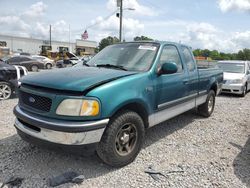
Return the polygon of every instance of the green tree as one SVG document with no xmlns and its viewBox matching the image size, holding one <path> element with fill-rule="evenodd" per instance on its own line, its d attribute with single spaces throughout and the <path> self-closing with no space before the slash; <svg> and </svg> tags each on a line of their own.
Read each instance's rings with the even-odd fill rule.
<svg viewBox="0 0 250 188">
<path fill-rule="evenodd" d="M 117 37 L 113 37 L 109 36 L 107 37 L 102 39 L 99 44 L 98 49 L 98 51 L 100 51 L 107 46 L 117 43 L 119 43 L 119 39 Z"/>
<path fill-rule="evenodd" d="M 237 55 L 238 56 L 236 56 L 238 60 L 245 60 L 246 58 L 244 53 L 243 50 L 240 50 Z"/>
<path fill-rule="evenodd" d="M 210 50 L 206 49 L 204 50 L 202 50 L 201 55 L 204 57 L 210 57 Z"/>
<path fill-rule="evenodd" d="M 210 58 L 214 60 L 250 60 L 250 49 L 245 49 L 241 50 L 237 53 L 230 53 L 218 52 L 217 50 L 213 50 L 211 51 L 207 49 L 202 50 L 200 49 L 196 49 L 193 52 L 195 57 L 196 56 L 201 56 Z"/>
<path fill-rule="evenodd" d="M 220 53 L 216 50 L 214 50 L 210 52 L 210 57 L 214 60 L 220 60 Z"/>
<path fill-rule="evenodd" d="M 195 49 L 193 52 L 194 56 L 197 56 L 195 57 L 200 56 L 201 56 L 201 50 L 199 49 Z"/>
<path fill-rule="evenodd" d="M 243 49 L 243 52 L 245 56 L 245 59 L 243 60 L 250 60 L 250 49 Z"/>
<path fill-rule="evenodd" d="M 143 41 L 147 40 L 148 41 L 152 41 L 153 39 L 146 36 L 136 36 L 135 38 L 134 36 L 134 41 Z"/>
</svg>

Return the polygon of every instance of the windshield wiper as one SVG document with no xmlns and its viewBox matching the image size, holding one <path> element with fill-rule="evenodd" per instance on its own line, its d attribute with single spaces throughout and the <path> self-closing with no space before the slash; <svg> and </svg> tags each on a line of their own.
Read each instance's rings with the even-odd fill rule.
<svg viewBox="0 0 250 188">
<path fill-rule="evenodd" d="M 122 66 L 109 64 L 98 64 L 100 65 L 96 65 L 96 67 L 102 67 L 113 68 L 122 70 L 127 71 L 127 69 Z"/>
</svg>

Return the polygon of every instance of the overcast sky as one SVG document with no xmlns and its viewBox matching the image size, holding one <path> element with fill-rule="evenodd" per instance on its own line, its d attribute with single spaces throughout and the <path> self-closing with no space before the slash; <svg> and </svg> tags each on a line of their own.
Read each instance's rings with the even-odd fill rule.
<svg viewBox="0 0 250 188">
<path fill-rule="evenodd" d="M 195 48 L 202 48 L 215 49 L 226 52 L 235 52 L 243 48 L 250 48 L 250 0 L 158 0 L 124 0 L 124 8 L 134 8 L 134 11 L 128 10 L 124 10 L 124 22 L 123 37 L 126 41 L 130 41 L 136 36 L 145 35 L 158 40 L 165 40 L 185 43 Z M 81 33 L 88 27 L 89 40 L 94 40 L 98 42 L 103 38 L 109 36 L 118 36 L 119 23 L 119 19 L 113 14 L 117 9 L 115 0 L 62 0 L 58 1 L 50 0 L 37 1 L 33 0 L 0 0 L 0 34 L 4 34 L 46 39 L 49 39 L 49 25 L 52 24 L 52 40 L 60 40 L 69 41 L 69 24 L 70 26 L 70 37 L 72 41 L 80 37 Z"/>
</svg>

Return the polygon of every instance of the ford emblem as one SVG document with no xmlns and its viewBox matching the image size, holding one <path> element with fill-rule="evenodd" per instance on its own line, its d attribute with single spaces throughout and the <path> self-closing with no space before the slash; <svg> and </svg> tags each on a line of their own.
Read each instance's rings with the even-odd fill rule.
<svg viewBox="0 0 250 188">
<path fill-rule="evenodd" d="M 32 97 L 29 97 L 29 102 L 34 103 L 35 101 L 36 100 Z"/>
</svg>

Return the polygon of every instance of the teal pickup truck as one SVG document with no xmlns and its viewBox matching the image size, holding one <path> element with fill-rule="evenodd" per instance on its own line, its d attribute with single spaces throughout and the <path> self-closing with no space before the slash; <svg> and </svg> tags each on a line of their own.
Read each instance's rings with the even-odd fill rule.
<svg viewBox="0 0 250 188">
<path fill-rule="evenodd" d="M 96 149 L 98 156 L 107 164 L 117 167 L 126 165 L 135 159 L 142 146 L 146 129 L 158 124 L 194 108 L 203 116 L 208 117 L 213 113 L 215 102 L 215 97 L 220 91 L 223 79 L 222 70 L 216 68 L 206 69 L 198 69 L 194 57 L 190 48 L 182 44 L 156 41 L 158 42 L 133 42 L 116 44 L 107 47 L 95 56 L 87 63 L 82 63 L 70 68 L 48 71 L 25 76 L 21 80 L 21 85 L 19 89 L 19 104 L 13 109 L 16 117 L 15 126 L 19 135 L 25 140 L 35 143 L 59 144 L 59 146 L 90 146 Z"/>
</svg>

